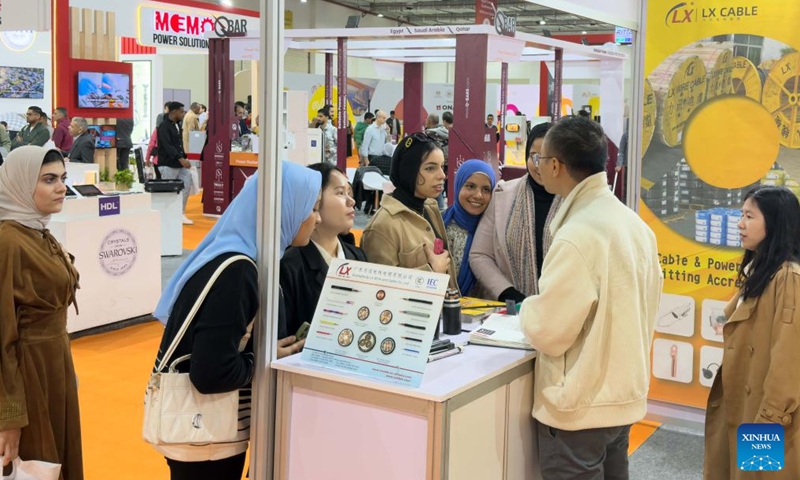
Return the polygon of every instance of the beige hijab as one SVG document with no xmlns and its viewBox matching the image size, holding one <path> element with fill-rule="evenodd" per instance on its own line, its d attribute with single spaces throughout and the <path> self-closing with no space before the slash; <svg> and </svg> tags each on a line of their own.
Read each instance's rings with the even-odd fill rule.
<svg viewBox="0 0 800 480">
<path fill-rule="evenodd" d="M 50 219 L 50 215 L 44 215 L 37 209 L 34 199 L 34 195 L 38 182 L 40 170 L 45 156 L 50 150 L 37 146 L 23 146 L 13 150 L 6 158 L 4 163 L 0 168 L 0 221 L 15 221 L 27 227 L 39 230 L 45 229 Z"/>
</svg>

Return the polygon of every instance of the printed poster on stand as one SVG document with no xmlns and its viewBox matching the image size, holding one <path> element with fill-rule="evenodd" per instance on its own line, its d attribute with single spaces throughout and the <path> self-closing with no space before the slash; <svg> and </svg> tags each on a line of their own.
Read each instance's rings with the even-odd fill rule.
<svg viewBox="0 0 800 480">
<path fill-rule="evenodd" d="M 334 258 L 331 264 L 301 357 L 303 361 L 351 374 L 356 374 L 391 383 L 416 388 L 421 383 L 449 280 L 447 275 Z"/>
<path fill-rule="evenodd" d="M 657 234 L 665 285 L 652 353 L 651 399 L 704 408 L 711 385 L 721 363 L 725 305 L 737 291 L 738 268 L 742 258 L 738 227 L 743 196 L 759 184 L 784 185 L 800 197 L 800 37 L 796 32 L 800 19 L 800 2 L 703 0 L 694 2 L 651 0 L 648 5 L 644 100 L 641 216 Z"/>
</svg>

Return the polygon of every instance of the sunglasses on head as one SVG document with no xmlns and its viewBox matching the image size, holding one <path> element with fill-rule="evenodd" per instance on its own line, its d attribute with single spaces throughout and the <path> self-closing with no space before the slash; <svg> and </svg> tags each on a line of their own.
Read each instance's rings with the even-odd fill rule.
<svg viewBox="0 0 800 480">
<path fill-rule="evenodd" d="M 421 132 L 417 132 L 406 137 L 403 142 L 406 148 L 410 148 L 415 142 L 428 143 L 438 143 L 438 140 L 433 136 L 427 133 Z"/>
</svg>

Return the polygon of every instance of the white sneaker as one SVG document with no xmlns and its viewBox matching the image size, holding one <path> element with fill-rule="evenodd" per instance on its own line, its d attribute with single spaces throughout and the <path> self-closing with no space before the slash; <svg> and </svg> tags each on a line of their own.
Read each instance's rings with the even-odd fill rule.
<svg viewBox="0 0 800 480">
<path fill-rule="evenodd" d="M 182 221 L 183 225 L 193 225 L 194 223 L 193 221 L 188 218 L 184 215 Z"/>
</svg>

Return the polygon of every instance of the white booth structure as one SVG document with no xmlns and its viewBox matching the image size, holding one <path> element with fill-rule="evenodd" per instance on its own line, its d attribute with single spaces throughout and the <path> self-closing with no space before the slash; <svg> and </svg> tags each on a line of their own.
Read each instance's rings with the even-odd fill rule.
<svg viewBox="0 0 800 480">
<path fill-rule="evenodd" d="M 67 330 L 72 333 L 146 315 L 152 314 L 161 293 L 161 229 L 152 227 L 160 224 L 160 213 L 152 208 L 150 193 L 116 195 L 67 199 L 61 213 L 52 216 L 49 227 L 54 236 L 75 258 L 75 265 L 80 275 L 79 289 L 76 296 L 78 313 L 73 308 L 69 308 Z"/>
</svg>

